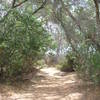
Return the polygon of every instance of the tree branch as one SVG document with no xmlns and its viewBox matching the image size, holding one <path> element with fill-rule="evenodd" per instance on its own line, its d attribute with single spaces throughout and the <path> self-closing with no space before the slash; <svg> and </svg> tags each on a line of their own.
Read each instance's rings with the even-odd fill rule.
<svg viewBox="0 0 100 100">
<path fill-rule="evenodd" d="M 21 2 L 20 3 L 13 6 L 13 8 L 15 8 L 20 6 L 27 1 L 29 0 L 25 0 Z M 15 1 L 17 0 L 13 0 Z"/>
<path fill-rule="evenodd" d="M 79 22 L 78 20 L 77 22 L 77 20 L 69 10 L 67 7 L 68 6 L 65 6 L 62 0 L 61 1 L 61 2 L 63 9 L 65 9 L 66 10 L 68 15 L 70 16 L 68 17 L 72 17 L 71 18 L 75 23 L 78 27 L 81 32 L 82 32 L 81 26 Z"/>
<path fill-rule="evenodd" d="M 46 4 L 47 0 L 44 0 L 39 8 L 38 8 L 32 13 L 34 14 L 38 12 L 39 10 L 43 9 Z"/>
<path fill-rule="evenodd" d="M 10 8 L 14 8 L 14 6 L 16 2 L 16 0 L 13 0 L 12 3 L 12 7 Z"/>
<path fill-rule="evenodd" d="M 97 24 L 100 24 L 100 19 L 99 16 L 100 18 L 99 13 L 99 5 L 97 0 L 93 0 L 95 5 L 96 11 L 96 20 Z"/>
</svg>

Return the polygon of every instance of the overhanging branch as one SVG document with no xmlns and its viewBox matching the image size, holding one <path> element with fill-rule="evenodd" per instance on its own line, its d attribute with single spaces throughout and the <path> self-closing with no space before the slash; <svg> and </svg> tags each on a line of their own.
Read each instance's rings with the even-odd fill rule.
<svg viewBox="0 0 100 100">
<path fill-rule="evenodd" d="M 16 0 L 13 0 L 12 3 L 12 7 L 10 8 L 14 8 L 14 6 L 16 2 Z"/>
<path fill-rule="evenodd" d="M 43 9 L 46 4 L 47 0 L 44 0 L 39 8 L 38 8 L 32 13 L 34 14 L 38 12 L 39 10 Z"/>
<path fill-rule="evenodd" d="M 19 7 L 20 6 L 26 2 L 27 1 L 29 0 L 25 0 L 21 2 L 20 3 L 13 6 L 13 8 Z M 15 1 L 17 0 L 13 0 Z"/>
<path fill-rule="evenodd" d="M 100 24 L 100 19 L 99 16 L 100 18 L 99 11 L 99 5 L 97 0 L 93 0 L 95 5 L 96 11 L 96 20 L 97 24 Z"/>
</svg>

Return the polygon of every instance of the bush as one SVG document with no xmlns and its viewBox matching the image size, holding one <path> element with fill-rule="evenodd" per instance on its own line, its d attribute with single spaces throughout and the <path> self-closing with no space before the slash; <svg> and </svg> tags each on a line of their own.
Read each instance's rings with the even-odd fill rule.
<svg viewBox="0 0 100 100">
<path fill-rule="evenodd" d="M 100 84 L 100 52 L 95 49 L 95 46 L 87 44 L 82 45 L 78 50 L 78 57 L 75 57 L 75 61 L 76 65 L 75 69 L 79 77 L 83 79 L 84 80 L 86 80 L 94 82 L 96 84 Z"/>
<path fill-rule="evenodd" d="M 46 67 L 47 67 L 47 63 L 46 65 L 45 60 L 41 59 L 42 60 L 38 60 L 35 64 L 37 67 L 41 69 L 41 68 Z"/>
<path fill-rule="evenodd" d="M 50 36 L 44 29 L 42 26 L 42 23 L 36 19 L 33 15 L 27 12 L 20 13 L 19 11 L 15 10 L 11 12 L 4 21 L 0 25 L 0 76 L 3 77 L 10 77 L 18 75 L 29 70 L 30 69 L 32 69 L 33 61 L 35 61 L 41 58 L 44 54 L 47 49 L 48 46 L 50 46 L 51 37 Z"/>
<path fill-rule="evenodd" d="M 67 55 L 66 57 L 66 61 L 63 62 L 61 70 L 67 72 L 75 71 L 74 70 L 75 64 L 74 63 L 74 59 L 71 55 Z"/>
<path fill-rule="evenodd" d="M 74 58 L 71 53 L 70 53 L 66 55 L 65 59 L 62 60 L 64 61 L 59 61 L 61 62 L 57 65 L 55 66 L 58 68 L 62 71 L 66 72 L 70 72 L 74 71 L 75 66 L 74 62 Z"/>
</svg>

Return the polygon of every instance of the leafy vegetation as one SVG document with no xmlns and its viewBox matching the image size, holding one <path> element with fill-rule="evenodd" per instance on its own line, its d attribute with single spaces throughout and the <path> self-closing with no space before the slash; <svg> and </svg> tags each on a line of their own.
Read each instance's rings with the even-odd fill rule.
<svg viewBox="0 0 100 100">
<path fill-rule="evenodd" d="M 15 76 L 22 73 L 32 69 L 33 66 L 32 65 L 34 62 L 35 61 L 41 58 L 50 45 L 51 40 L 52 40 L 50 36 L 43 27 L 42 24 L 42 22 L 38 21 L 33 15 L 27 12 L 24 12 L 22 13 L 17 10 L 13 10 L 7 17 L 4 22 L 0 24 L 0 70 L 1 68 L 0 73 L 2 76 L 3 77 L 8 77 Z"/>
<path fill-rule="evenodd" d="M 53 62 L 52 66 L 53 65 L 57 63 L 57 66 L 62 68 L 60 69 L 64 71 L 72 70 L 74 69 L 81 78 L 86 80 L 90 80 L 99 85 L 100 81 L 100 21 L 99 0 L 92 0 L 94 1 L 88 0 L 52 0 L 43 0 L 42 2 L 34 1 L 23 0 L 19 1 L 15 0 L 10 1 L 12 2 L 2 1 L 0 8 L 1 8 L 0 13 L 1 11 L 0 24 L 0 73 L 2 77 L 10 77 L 15 75 L 15 76 L 24 72 L 26 72 L 31 69 L 33 64 L 37 62 L 38 66 L 45 67 L 41 65 L 45 65 L 44 59 L 46 55 L 47 52 L 52 51 L 51 53 L 46 60 L 47 62 L 48 58 L 50 62 Z M 61 59 L 64 58 L 66 59 L 60 63 L 60 59 Z M 49 49 L 53 47 L 53 50 Z M 59 62 L 60 64 L 62 66 L 59 66 Z M 51 35 L 48 34 L 50 33 Z"/>
<path fill-rule="evenodd" d="M 78 75 L 79 76 L 83 79 L 88 80 L 90 80 L 97 84 L 98 83 L 99 85 L 100 81 L 100 76 L 99 78 L 100 70 L 100 61 L 99 57 L 100 53 L 100 43 L 99 45 L 100 39 L 100 34 L 99 36 L 100 30 L 99 31 L 100 27 L 99 8 L 99 4 L 97 0 L 91 1 L 85 0 L 81 2 L 80 0 L 79 1 L 75 1 L 59 0 L 60 1 L 55 1 L 54 5 L 61 5 L 61 7 L 59 7 L 57 11 L 55 9 L 55 14 L 57 21 L 61 24 L 61 28 L 64 32 L 66 36 L 66 40 L 68 44 L 68 49 L 70 46 L 71 50 L 67 50 L 71 52 L 72 56 L 71 58 L 74 58 L 74 62 L 73 66 L 75 64 L 74 68 Z M 95 14 L 95 10 L 99 12 L 96 12 Z M 95 16 L 96 13 L 96 18 Z"/>
</svg>

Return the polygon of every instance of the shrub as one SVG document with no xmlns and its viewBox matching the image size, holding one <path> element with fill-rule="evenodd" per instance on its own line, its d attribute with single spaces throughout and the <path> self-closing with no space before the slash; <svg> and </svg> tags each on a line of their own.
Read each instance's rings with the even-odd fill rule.
<svg viewBox="0 0 100 100">
<path fill-rule="evenodd" d="M 74 71 L 75 64 L 74 63 L 74 59 L 71 54 L 70 54 L 66 56 L 66 60 L 63 62 L 61 70 L 67 72 L 68 72 L 71 71 L 69 72 Z"/>
<path fill-rule="evenodd" d="M 64 60 L 63 58 L 63 62 L 61 59 L 58 65 L 55 66 L 60 69 L 62 71 L 66 72 L 70 72 L 74 71 L 75 66 L 74 61 L 74 57 L 71 53 L 71 52 L 67 54 L 65 58 Z"/>
<path fill-rule="evenodd" d="M 45 60 L 41 59 L 42 60 L 39 60 L 34 64 L 39 68 L 47 67 L 47 63 L 46 65 Z"/>
<path fill-rule="evenodd" d="M 79 77 L 83 78 L 82 79 L 91 81 L 95 83 L 95 84 L 99 84 L 100 82 L 100 52 L 95 49 L 95 46 L 91 45 L 87 44 L 89 45 L 86 44 L 85 45 L 81 45 L 83 46 L 79 48 L 78 52 L 79 54 L 78 53 L 79 56 L 75 58 L 75 61 L 76 65 L 75 69 Z"/>
<path fill-rule="evenodd" d="M 15 76 L 22 73 L 23 72 L 25 72 L 32 68 L 33 61 L 37 61 L 36 60 L 41 58 L 47 49 L 48 46 L 50 46 L 51 37 L 50 36 L 45 30 L 42 26 L 42 23 L 36 19 L 33 15 L 27 12 L 20 13 L 19 11 L 15 10 L 11 12 L 4 21 L 0 25 L 0 73 L 2 77 L 8 77 Z"/>
</svg>

